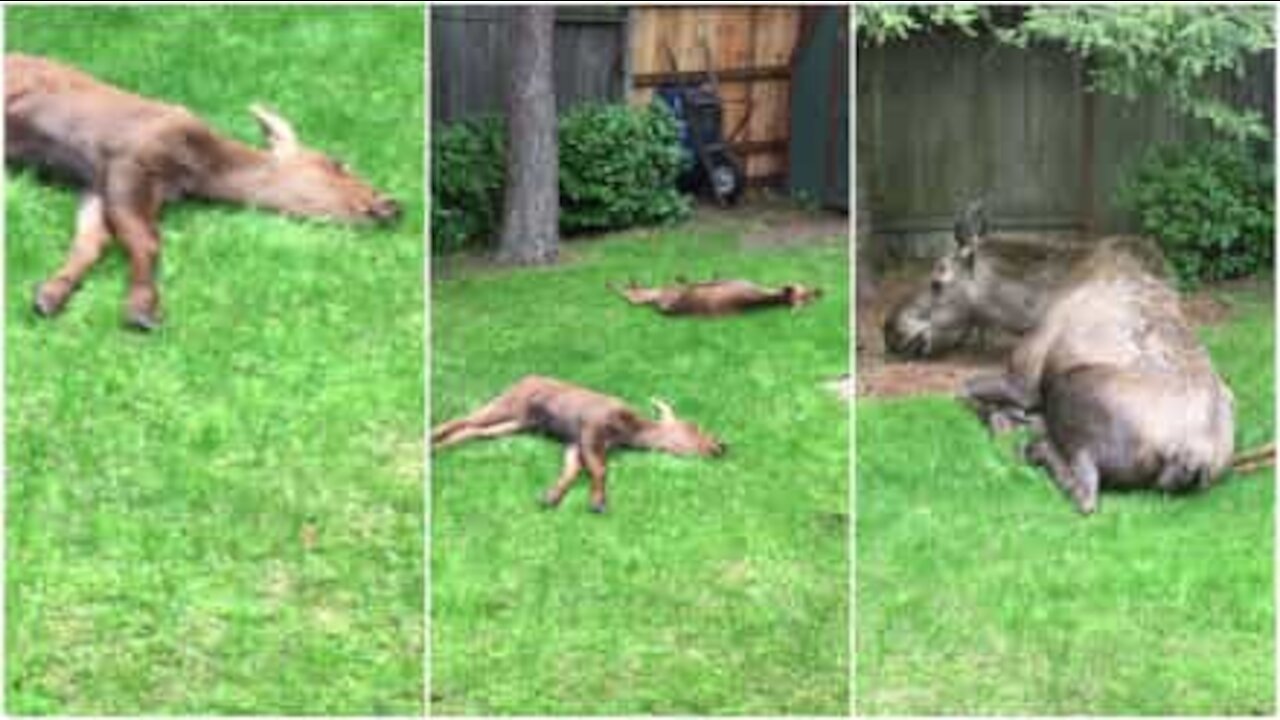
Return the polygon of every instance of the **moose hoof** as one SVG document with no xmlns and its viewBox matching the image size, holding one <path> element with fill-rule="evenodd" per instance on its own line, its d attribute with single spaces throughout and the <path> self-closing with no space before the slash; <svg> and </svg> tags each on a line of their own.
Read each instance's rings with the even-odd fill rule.
<svg viewBox="0 0 1280 720">
<path fill-rule="evenodd" d="M 1076 498 L 1076 506 L 1081 515 L 1085 516 L 1089 516 L 1095 513 L 1097 509 L 1097 498 L 1096 497 L 1080 498 Z"/>
<path fill-rule="evenodd" d="M 552 492 L 548 492 L 539 497 L 539 503 L 545 510 L 554 510 L 560 505 L 561 498 Z"/>
<path fill-rule="evenodd" d="M 65 293 L 59 293 L 46 290 L 46 284 L 37 284 L 34 289 L 33 302 L 33 309 L 39 316 L 48 318 L 59 314 L 65 305 L 66 297 Z"/>
<path fill-rule="evenodd" d="M 160 322 L 154 313 L 146 311 L 136 310 L 130 310 L 127 314 L 125 321 L 126 326 L 134 330 L 148 333 L 157 330 L 160 326 Z"/>
<path fill-rule="evenodd" d="M 607 508 L 606 503 L 602 501 L 598 502 L 591 502 L 589 505 L 590 512 L 597 514 L 604 514 Z"/>
<path fill-rule="evenodd" d="M 999 435 L 1007 433 L 1015 429 L 1015 424 L 1008 416 L 1002 413 L 993 413 L 990 418 L 988 425 L 992 434 Z"/>
<path fill-rule="evenodd" d="M 1032 465 L 1041 466 L 1046 463 L 1046 450 L 1043 439 L 1035 440 L 1025 445 L 1022 449 L 1022 454 L 1025 461 Z"/>
</svg>

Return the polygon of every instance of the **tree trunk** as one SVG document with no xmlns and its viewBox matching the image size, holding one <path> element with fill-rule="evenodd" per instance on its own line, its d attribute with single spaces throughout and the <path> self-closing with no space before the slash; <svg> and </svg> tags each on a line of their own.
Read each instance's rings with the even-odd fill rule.
<svg viewBox="0 0 1280 720">
<path fill-rule="evenodd" d="M 553 57 L 554 7 L 545 5 L 511 7 L 509 17 L 510 65 L 507 95 L 507 148 L 504 212 L 497 261 L 514 264 L 538 264 L 554 262 L 557 258 L 559 210 L 557 125 L 552 63 Z"/>
</svg>

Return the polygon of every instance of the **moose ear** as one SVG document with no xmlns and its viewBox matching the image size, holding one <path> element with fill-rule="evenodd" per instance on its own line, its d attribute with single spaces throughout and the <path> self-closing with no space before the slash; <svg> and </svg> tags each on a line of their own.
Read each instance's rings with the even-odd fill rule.
<svg viewBox="0 0 1280 720">
<path fill-rule="evenodd" d="M 969 203 L 957 217 L 954 228 L 954 234 L 957 244 L 962 248 L 970 247 L 987 234 L 987 225 L 984 204 L 980 198 Z"/>
<path fill-rule="evenodd" d="M 282 117 L 269 110 L 260 104 L 254 103 L 249 109 L 259 124 L 267 144 L 272 153 L 278 156 L 285 156 L 293 153 L 299 148 L 296 134 L 290 123 Z"/>
<path fill-rule="evenodd" d="M 671 406 L 663 400 L 656 398 L 649 399 L 653 405 L 658 411 L 660 421 L 667 422 L 671 421 L 675 419 L 675 414 Z"/>
</svg>

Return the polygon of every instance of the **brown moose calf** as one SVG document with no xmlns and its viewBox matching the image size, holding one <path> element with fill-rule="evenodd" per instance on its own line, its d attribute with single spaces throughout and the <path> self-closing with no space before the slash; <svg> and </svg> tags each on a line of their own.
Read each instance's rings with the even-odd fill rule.
<svg viewBox="0 0 1280 720">
<path fill-rule="evenodd" d="M 541 432 L 565 443 L 564 465 L 559 478 L 546 492 L 543 501 L 547 507 L 556 507 L 585 466 L 591 479 L 590 510 L 602 513 L 606 507 L 606 457 L 611 448 L 626 447 L 653 450 L 679 455 L 719 456 L 725 449 L 719 441 L 690 422 L 677 418 L 669 404 L 657 399 L 652 401 L 659 412 L 658 420 L 645 419 L 619 399 L 560 380 L 538 376 L 527 376 L 482 407 L 469 415 L 442 423 L 433 429 L 431 440 L 434 450 L 475 438 L 497 437 L 526 431 Z"/>
<path fill-rule="evenodd" d="M 287 214 L 341 221 L 391 221 L 399 217 L 399 205 L 325 155 L 302 146 L 288 122 L 258 105 L 250 109 L 263 129 L 269 149 L 259 150 L 218 134 L 186 108 L 138 96 L 99 81 L 81 71 L 47 59 L 22 55 L 5 55 L 5 161 L 40 171 L 83 189 L 71 251 L 65 264 L 35 290 L 34 307 L 41 316 L 57 315 L 115 236 L 129 257 L 129 288 L 125 316 L 128 325 L 148 331 L 159 323 L 155 269 L 160 255 L 161 239 L 157 223 L 164 204 L 188 196 L 260 207 Z"/>
<path fill-rule="evenodd" d="M 632 304 L 653 306 L 661 313 L 671 315 L 717 316 L 738 313 L 749 310 L 774 306 L 788 306 L 795 310 L 823 296 L 821 289 L 811 288 L 796 284 L 785 285 L 776 289 L 767 288 L 745 280 L 717 280 L 695 283 L 678 280 L 674 286 L 644 288 L 633 282 L 626 288 L 612 288 Z"/>
</svg>

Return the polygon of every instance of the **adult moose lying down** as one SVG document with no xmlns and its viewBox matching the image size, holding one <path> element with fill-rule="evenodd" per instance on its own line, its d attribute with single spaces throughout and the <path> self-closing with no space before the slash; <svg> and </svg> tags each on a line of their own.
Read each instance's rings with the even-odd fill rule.
<svg viewBox="0 0 1280 720">
<path fill-rule="evenodd" d="M 65 264 L 35 290 L 34 308 L 42 317 L 60 312 L 91 267 L 99 260 L 113 236 L 119 240 L 129 258 L 129 284 L 125 320 L 132 327 L 149 331 L 159 323 L 159 299 L 154 277 L 162 240 L 156 223 L 166 202 L 188 196 L 251 205 L 288 214 L 340 221 L 393 221 L 400 213 L 398 204 L 349 172 L 341 163 L 301 145 L 288 121 L 256 105 L 251 109 L 263 129 L 269 149 L 259 150 L 222 136 L 184 107 L 141 97 L 99 81 L 81 71 L 47 59 L 22 55 L 5 55 L 5 161 L 34 169 L 83 188 L 71 252 Z"/>
<path fill-rule="evenodd" d="M 678 418 L 669 404 L 657 399 L 652 401 L 660 413 L 657 421 L 644 418 L 620 399 L 556 379 L 528 375 L 470 415 L 442 423 L 433 429 L 431 439 L 434 450 L 475 438 L 497 437 L 527 431 L 538 432 L 554 437 L 565 444 L 564 467 L 556 483 L 545 493 L 543 501 L 547 507 L 556 507 L 585 466 L 591 479 L 590 510 L 602 513 L 606 507 L 606 456 L 611 449 L 621 447 L 648 449 L 679 455 L 719 456 L 726 449 L 718 440 L 692 423 Z"/>
<path fill-rule="evenodd" d="M 960 394 L 996 431 L 1020 423 L 1030 423 L 1039 436 L 1026 447 L 1027 460 L 1046 468 L 1056 483 L 1086 515 L 1096 509 L 1100 487 L 1151 488 L 1173 492 L 1207 488 L 1231 466 L 1234 440 L 1233 394 L 1215 372 L 1206 351 L 1181 313 L 1178 295 L 1120 243 L 1104 242 L 1074 269 L 1050 299 L 1042 321 L 1016 345 L 1004 373 L 978 376 L 965 383 Z"/>
<path fill-rule="evenodd" d="M 955 222 L 955 247 L 935 263 L 928 283 L 898 304 L 886 317 L 883 330 L 886 349 L 898 355 L 921 358 L 941 356 L 965 343 L 969 339 L 990 329 L 1022 336 L 1035 327 L 1046 312 L 1051 295 L 1065 283 L 1075 265 L 1085 260 L 1096 243 L 1047 243 L 990 234 L 982 203 L 974 202 L 962 211 Z M 1131 253 L 1157 274 L 1164 272 L 1164 260 L 1155 244 L 1139 237 L 1110 240 L 1127 245 Z"/>
<path fill-rule="evenodd" d="M 784 285 L 779 288 L 767 288 L 745 280 L 715 280 L 693 283 L 677 278 L 676 284 L 663 287 L 642 287 L 633 282 L 625 289 L 609 286 L 634 305 L 652 305 L 662 314 L 675 315 L 719 316 L 738 313 L 754 309 L 779 306 L 787 306 L 795 310 L 814 301 L 822 296 L 822 290 L 797 284 Z"/>
</svg>

